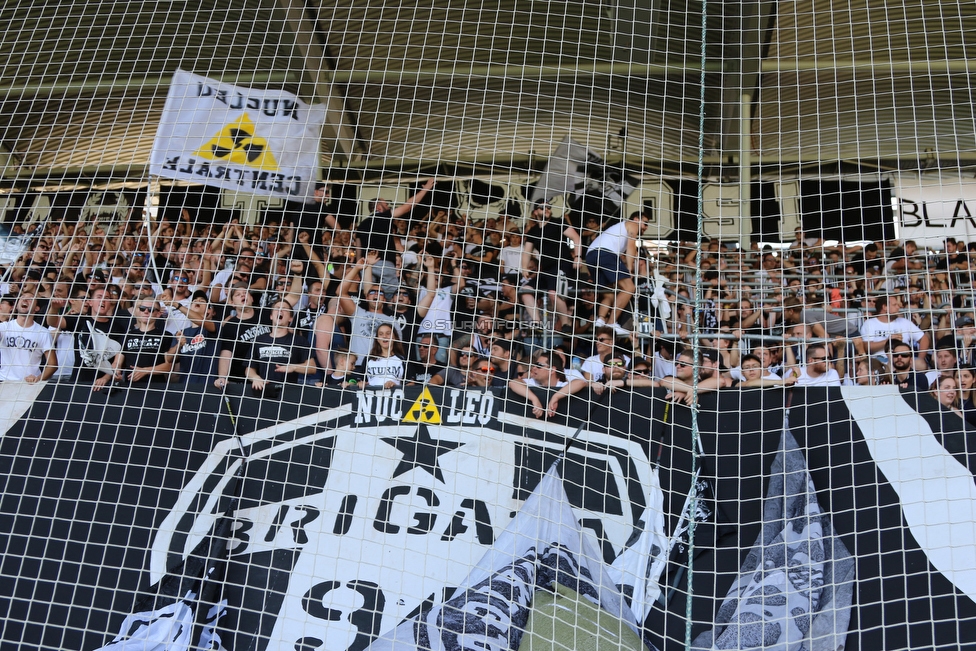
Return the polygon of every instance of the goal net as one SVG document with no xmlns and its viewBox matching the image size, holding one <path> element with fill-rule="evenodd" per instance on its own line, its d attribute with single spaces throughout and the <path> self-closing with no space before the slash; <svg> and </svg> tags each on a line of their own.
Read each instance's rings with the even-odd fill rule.
<svg viewBox="0 0 976 651">
<path fill-rule="evenodd" d="M 964 3 L 471 2 L 95 2 L 5 2 L 0 78 L 0 647 L 56 650 L 344 651 L 426 649 L 937 649 L 976 647 L 976 443 L 974 253 L 976 249 L 976 136 L 966 35 L 976 29 L 976 9 Z"/>
</svg>

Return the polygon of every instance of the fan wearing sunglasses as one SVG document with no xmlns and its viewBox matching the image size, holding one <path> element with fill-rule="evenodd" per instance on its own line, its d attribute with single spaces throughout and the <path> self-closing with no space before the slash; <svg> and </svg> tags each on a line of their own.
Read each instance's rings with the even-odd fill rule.
<svg viewBox="0 0 976 651">
<path fill-rule="evenodd" d="M 911 345 L 899 340 L 895 340 L 890 347 L 889 358 L 891 373 L 894 383 L 903 389 L 912 390 L 918 393 L 928 391 L 928 384 L 924 373 L 915 370 L 915 353 Z"/>
<path fill-rule="evenodd" d="M 173 337 L 166 332 L 162 320 L 158 318 L 160 311 L 156 298 L 144 298 L 135 300 L 132 323 L 122 343 L 123 367 L 125 376 L 131 383 L 162 382 L 167 380 L 173 364 L 167 360 L 167 353 L 174 345 Z"/>
</svg>

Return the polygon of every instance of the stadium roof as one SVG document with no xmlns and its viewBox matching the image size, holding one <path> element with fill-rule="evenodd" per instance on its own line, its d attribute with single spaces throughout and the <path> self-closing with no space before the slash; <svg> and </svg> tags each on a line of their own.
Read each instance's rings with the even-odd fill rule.
<svg viewBox="0 0 976 651">
<path fill-rule="evenodd" d="M 420 2 L 281 0 L 154 1 L 78 0 L 55 3 L 10 0 L 0 10 L 6 28 L 0 39 L 0 150 L 4 186 L 25 186 L 145 178 L 151 145 L 172 73 L 179 68 L 239 85 L 285 89 L 328 108 L 321 148 L 325 175 L 339 179 L 366 179 L 405 173 L 475 174 L 538 169 L 566 134 L 637 172 L 695 172 L 701 147 L 708 173 L 736 177 L 741 153 L 764 171 L 881 170 L 967 167 L 976 162 L 976 147 L 971 76 L 976 70 L 976 59 L 968 56 L 965 35 L 976 33 L 976 3 L 881 0 L 699 3 L 693 0 L 537 1 L 428 0 Z M 707 27 L 706 47 L 701 42 L 703 16 Z"/>
</svg>

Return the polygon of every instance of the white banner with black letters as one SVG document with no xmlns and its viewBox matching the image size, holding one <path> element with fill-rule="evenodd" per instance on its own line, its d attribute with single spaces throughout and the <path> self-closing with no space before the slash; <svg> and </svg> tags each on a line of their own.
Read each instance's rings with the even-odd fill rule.
<svg viewBox="0 0 976 651">
<path fill-rule="evenodd" d="M 150 174 L 255 194 L 276 196 L 293 200 L 305 200 L 311 196 L 316 179 L 321 129 L 325 119 L 325 107 L 308 105 L 292 94 L 284 91 L 246 88 L 223 83 L 178 69 L 173 77 L 150 157 Z"/>
<path fill-rule="evenodd" d="M 902 175 L 893 181 L 893 192 L 898 201 L 899 237 L 902 241 L 914 240 L 919 247 L 942 249 L 946 237 L 952 237 L 969 242 L 976 239 L 976 182 L 956 176 L 946 178 L 910 175 Z"/>
</svg>

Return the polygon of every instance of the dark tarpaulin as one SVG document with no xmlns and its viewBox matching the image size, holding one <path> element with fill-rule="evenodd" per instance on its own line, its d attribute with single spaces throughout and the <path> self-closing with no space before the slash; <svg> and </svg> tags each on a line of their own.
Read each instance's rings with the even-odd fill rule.
<svg viewBox="0 0 976 651">
<path fill-rule="evenodd" d="M 692 590 L 692 640 L 713 626 L 715 616 L 750 548 L 761 532 L 763 499 L 769 482 L 769 471 L 779 446 L 783 425 L 783 391 L 755 389 L 702 394 L 698 424 L 703 456 L 699 457 L 702 502 L 699 506 L 702 521 L 695 527 Z M 669 533 L 677 527 L 692 484 L 692 437 L 690 408 L 681 405 L 667 405 L 664 420 L 660 474 Z M 664 603 L 659 601 L 645 622 L 655 645 L 664 650 L 684 648 L 688 583 L 687 546 L 678 544 L 672 552 L 672 560 L 661 579 Z"/>
</svg>

